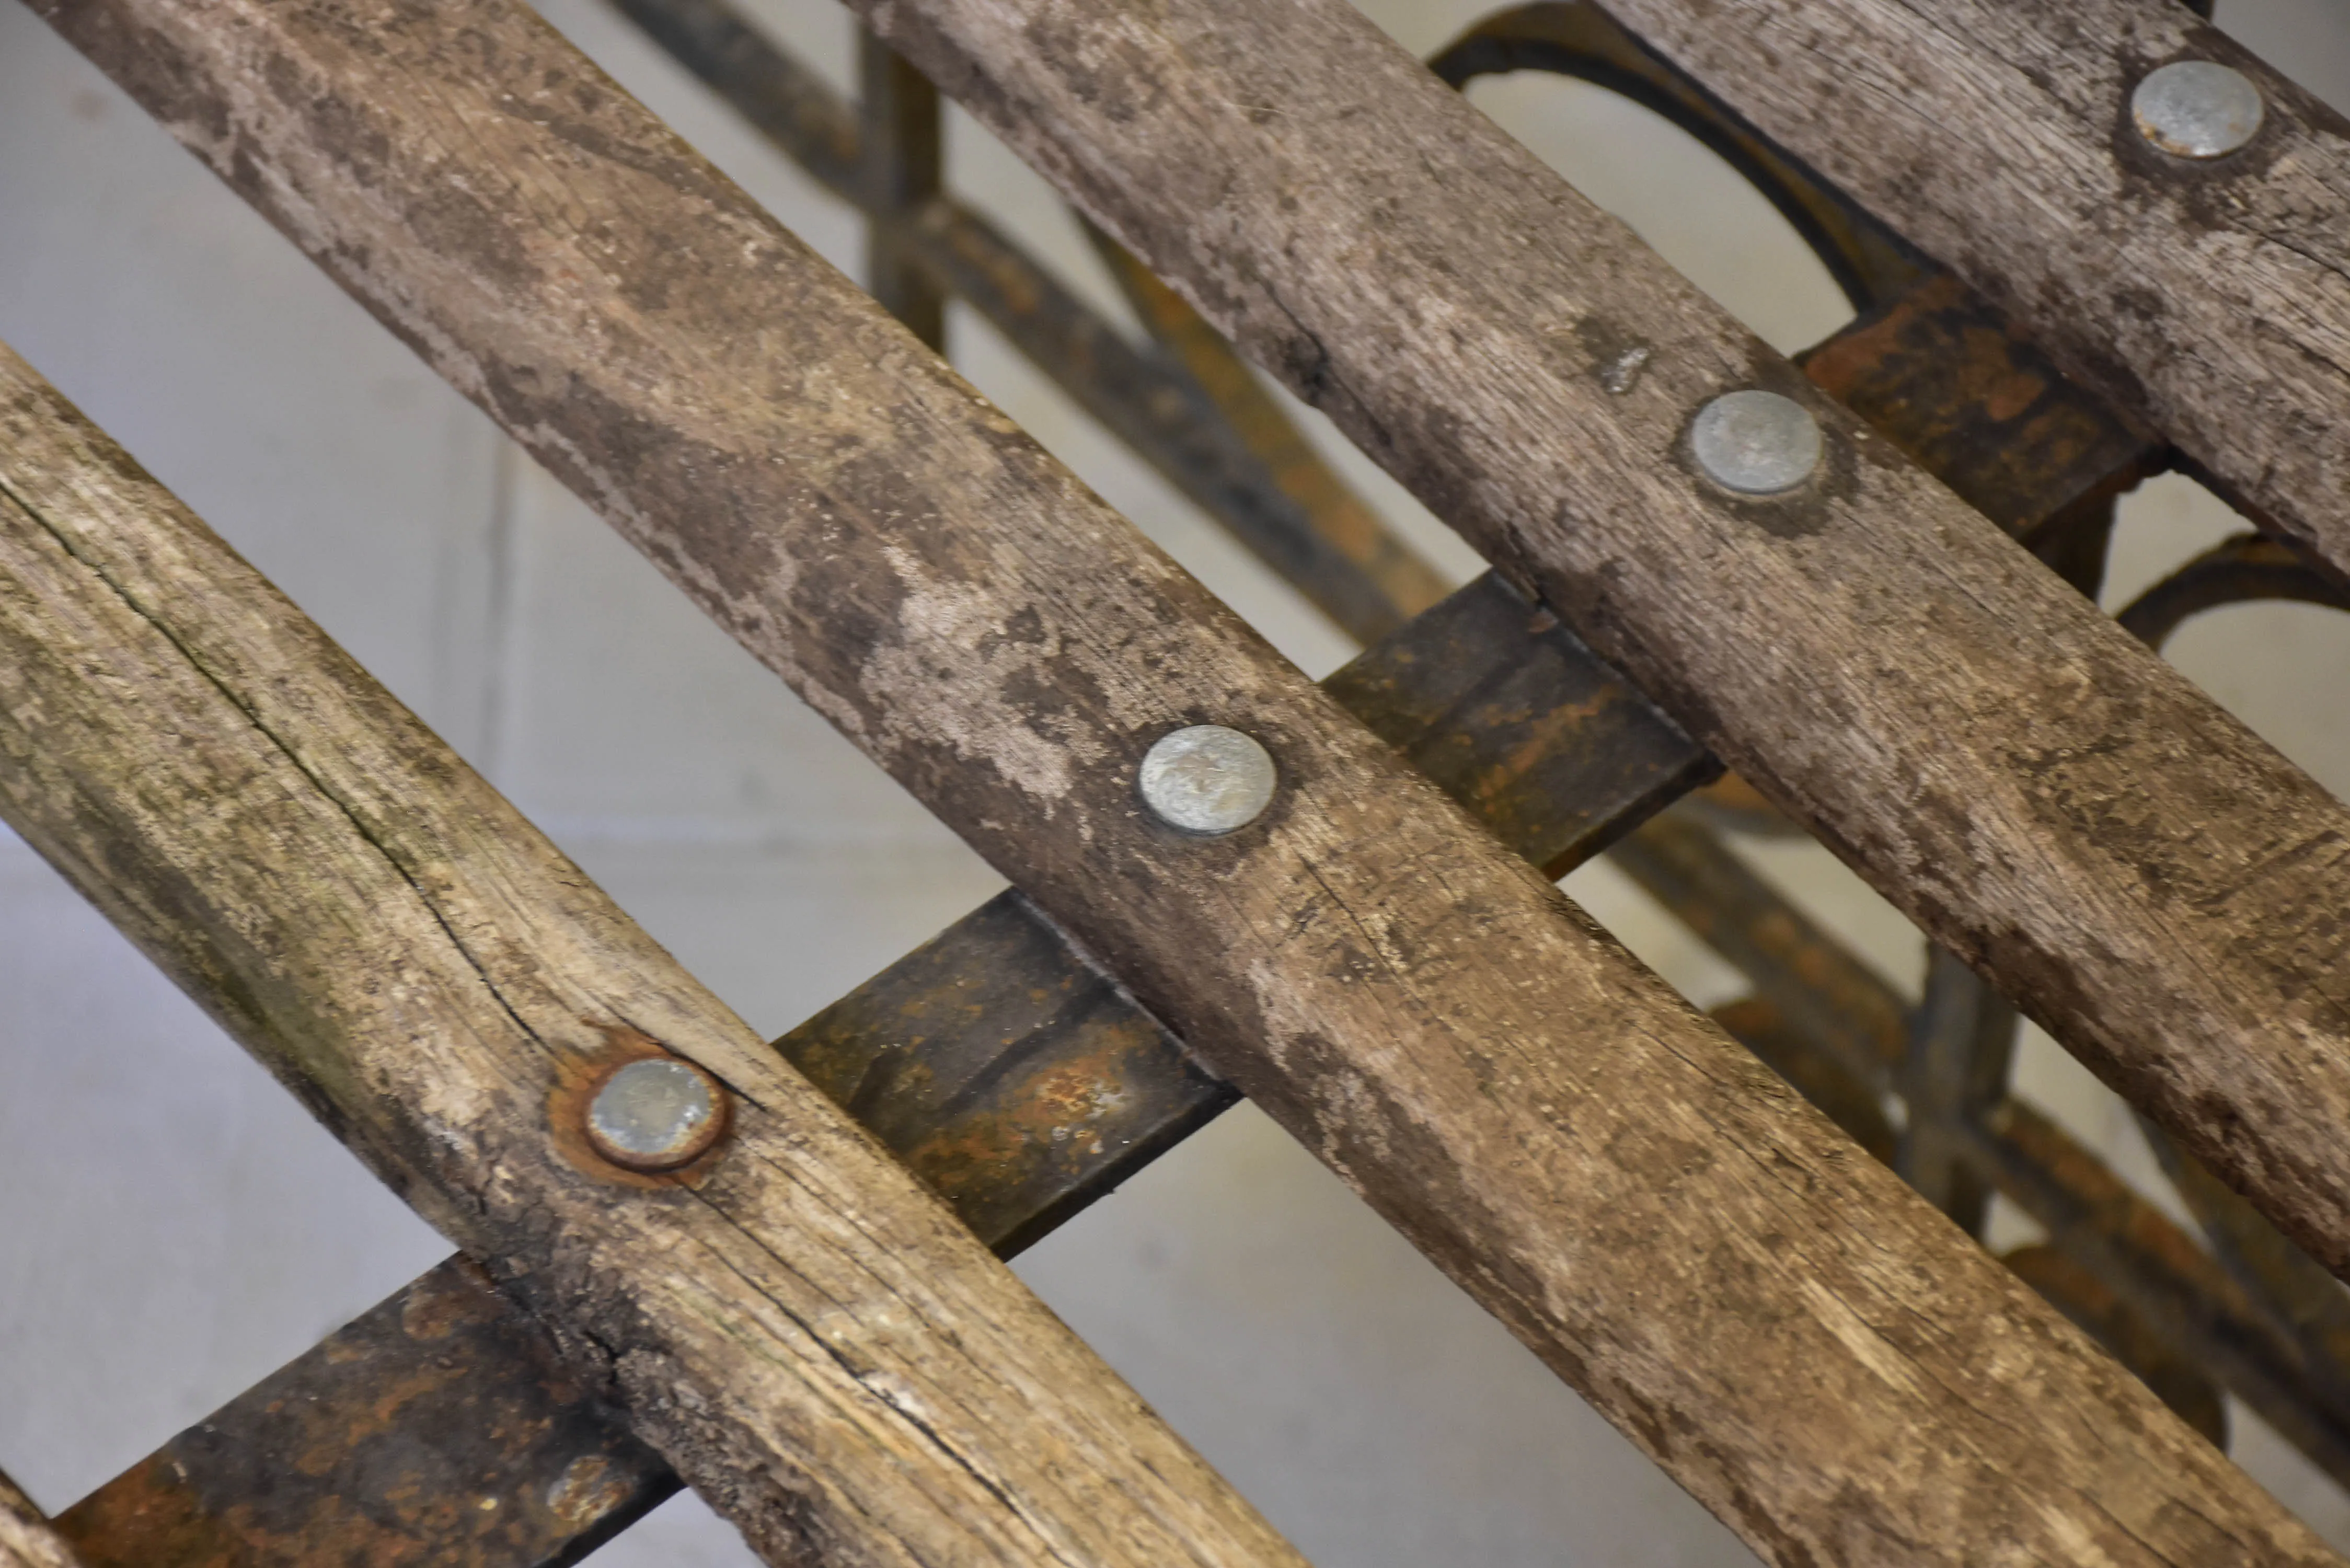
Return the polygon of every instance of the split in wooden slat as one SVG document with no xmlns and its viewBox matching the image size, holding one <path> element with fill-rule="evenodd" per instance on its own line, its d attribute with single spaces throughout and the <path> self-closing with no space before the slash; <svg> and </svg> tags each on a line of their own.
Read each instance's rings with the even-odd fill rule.
<svg viewBox="0 0 2350 1568">
<path fill-rule="evenodd" d="M 553 1327 L 569 1367 L 777 1563 L 1295 1563 L 1295 1555 L 904 1170 L 670 960 L 486 785 L 223 545 L 10 355 L 0 373 L 0 812 L 409 1201 Z M 724 1086 L 731 1129 L 715 1153 L 671 1175 L 634 1176 L 592 1153 L 583 1119 L 602 1075 L 664 1051 L 697 1063 Z"/>
<path fill-rule="evenodd" d="M 1201 0 L 1170 0 L 1143 18 L 1109 0 L 876 0 L 859 13 L 1266 368 L 1314 404 L 1734 767 L 2338 1272 L 2350 1253 L 2350 921 L 2339 918 L 2350 859 L 2350 813 L 1782 360 L 1339 0 L 1235 12 Z M 1821 471 L 1788 493 L 1753 498 L 1713 485 L 1688 452 L 1691 420 L 1716 395 L 1759 387 L 1805 404 L 1826 435 Z M 1749 69 L 1768 68 L 1732 28 L 1723 37 Z"/>
<path fill-rule="evenodd" d="M 1557 893 L 1313 690 L 963 387 L 527 15 L 491 1 L 395 12 L 339 6 L 94 0 L 44 10 L 267 213 L 1097 955 L 1215 1069 L 1263 1105 L 1751 1541 L 1783 1560 L 1897 1539 L 1949 1558 L 1975 1532 L 2124 1562 L 2325 1554 L 2303 1530 L 2013 1280 L 1573 912 Z M 1131 769 L 1155 735 L 1203 718 L 1245 726 L 1275 755 L 1283 787 L 1264 821 L 1223 839 L 1180 838 L 1140 814 Z M 1964 1344 L 1925 1324 L 1966 1322 Z"/>
</svg>

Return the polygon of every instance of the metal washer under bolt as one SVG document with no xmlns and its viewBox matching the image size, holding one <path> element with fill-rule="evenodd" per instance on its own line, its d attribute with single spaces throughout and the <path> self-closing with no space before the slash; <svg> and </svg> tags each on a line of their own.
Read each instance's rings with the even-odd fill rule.
<svg viewBox="0 0 2350 1568">
<path fill-rule="evenodd" d="M 2258 86 L 2236 69 L 2210 60 L 2176 61 L 2152 71 L 2139 82 L 2131 98 L 2132 115 L 2140 134 L 2161 151 L 2184 159 L 2209 161 L 2241 150 L 2260 131 L 2266 111 Z"/>
<path fill-rule="evenodd" d="M 1701 410 L 1690 428 L 1691 451 L 1700 469 L 1716 483 L 1742 494 L 1773 495 L 1797 487 L 1815 471 L 1825 452 L 1824 436 L 1814 417 L 1799 402 L 1777 393 L 1746 389 L 1719 396 Z"/>
<path fill-rule="evenodd" d="M 1256 819 L 1270 803 L 1278 779 L 1272 757 L 1262 744 L 1239 730 L 1213 724 L 1186 727 L 1163 736 L 1149 748 L 1139 765 L 1138 783 L 1144 802 L 1163 822 L 1182 831 L 1206 836 L 1227 834 Z"/>
<path fill-rule="evenodd" d="M 700 1068 L 676 1058 L 648 1058 L 629 1063 L 615 1071 L 598 1090 L 588 1110 L 587 1132 L 598 1153 L 618 1166 L 643 1172 L 669 1171 L 691 1162 L 712 1146 L 723 1130 L 723 1091 Z"/>
</svg>

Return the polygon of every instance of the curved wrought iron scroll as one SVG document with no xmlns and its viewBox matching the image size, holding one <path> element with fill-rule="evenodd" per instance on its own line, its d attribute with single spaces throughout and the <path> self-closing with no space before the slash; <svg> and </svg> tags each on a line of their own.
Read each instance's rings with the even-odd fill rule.
<svg viewBox="0 0 2350 1568">
<path fill-rule="evenodd" d="M 1828 270 L 1856 311 L 1864 313 L 1887 302 L 1925 276 L 1929 265 L 1897 234 L 1853 204 L 1586 0 L 1546 0 L 1494 14 L 1475 25 L 1430 60 L 1430 68 L 1449 85 L 1461 89 L 1479 77 L 1536 69 L 1588 81 L 1637 101 L 1695 137 L 1732 166 L 1783 215 Z"/>
</svg>

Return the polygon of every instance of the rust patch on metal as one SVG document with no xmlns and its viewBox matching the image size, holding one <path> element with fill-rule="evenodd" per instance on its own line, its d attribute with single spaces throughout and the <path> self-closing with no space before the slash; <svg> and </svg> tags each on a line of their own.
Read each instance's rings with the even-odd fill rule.
<svg viewBox="0 0 2350 1568">
<path fill-rule="evenodd" d="M 603 1036 L 602 1047 L 557 1059 L 555 1082 L 546 1099 L 546 1125 L 554 1148 L 566 1164 L 598 1182 L 651 1191 L 697 1186 L 705 1180 L 728 1143 L 723 1127 L 710 1147 L 687 1165 L 664 1172 L 639 1172 L 613 1163 L 596 1148 L 587 1131 L 588 1110 L 598 1087 L 621 1067 L 639 1059 L 679 1059 L 658 1042 L 630 1027 L 589 1023 Z M 731 1094 L 719 1096 L 722 1108 L 731 1101 Z"/>
<path fill-rule="evenodd" d="M 1799 358 L 1806 375 L 2008 533 L 2045 554 L 2053 537 L 2166 465 L 2167 442 L 2063 375 L 2053 361 L 1998 312 L 1953 277 L 1937 274 Z"/>
<path fill-rule="evenodd" d="M 583 1555 L 676 1490 L 675 1478 L 558 1368 L 538 1331 L 464 1261 L 452 1259 L 65 1513 L 55 1522 L 92 1568 L 305 1568 L 349 1563 L 379 1568 L 556 1568 Z"/>
</svg>

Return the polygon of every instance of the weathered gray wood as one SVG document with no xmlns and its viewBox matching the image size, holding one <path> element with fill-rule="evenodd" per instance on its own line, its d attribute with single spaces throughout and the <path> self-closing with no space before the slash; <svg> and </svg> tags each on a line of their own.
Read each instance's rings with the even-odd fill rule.
<svg viewBox="0 0 2350 1568">
<path fill-rule="evenodd" d="M 2160 428 L 2225 490 L 2350 573 L 2350 121 L 2171 0 L 2065 0 L 2061 5 L 1991 0 L 1607 0 L 1607 8 L 1751 120 L 1936 256 L 2037 334 L 2075 373 Z M 2157 152 L 2132 127 L 2128 97 L 2148 70 L 2178 58 L 2223 61 L 2254 78 L 2266 101 L 2263 129 L 2241 152 L 2205 164 Z"/>
<path fill-rule="evenodd" d="M 71 1548 L 48 1527 L 40 1512 L 5 1473 L 0 1473 L 0 1568 L 80 1568 Z"/>
<path fill-rule="evenodd" d="M 867 19 L 1297 392 L 1315 403 L 1506 572 L 1533 588 L 1700 740 L 1820 836 L 1922 927 L 1979 969 L 2339 1272 L 2350 1263 L 2350 813 L 1853 418 L 1339 0 L 1242 8 L 1211 0 L 1163 0 L 1144 14 L 1114 0 L 858 0 Z M 1757 385 L 1806 403 L 1829 434 L 1822 474 L 1778 499 L 1737 497 L 1701 478 L 1685 449 L 1694 412 L 1718 392 Z M 1753 47 L 1728 8 L 1713 10 L 1722 48 Z"/>
<path fill-rule="evenodd" d="M 359 296 L 563 475 L 725 625 L 1076 933 L 1219 1071 L 1246 1089 L 1746 1538 L 1778 1561 L 1981 1562 L 1986 1541 L 2012 1557 L 2207 1564 L 2335 1560 L 2074 1331 L 1572 909 L 1551 885 L 1471 824 L 955 379 L 516 4 L 475 0 L 423 7 L 320 0 L 79 0 L 45 13 Z M 1159 733 L 1201 718 L 1243 724 L 1272 749 L 1283 786 L 1264 819 L 1223 839 L 1187 838 L 1154 825 L 1134 797 L 1133 764 Z"/>
<path fill-rule="evenodd" d="M 624 1401 L 631 1424 L 776 1564 L 1294 1564 L 1300 1560 L 910 1175 L 666 956 L 485 784 L 219 541 L 12 356 L 0 353 L 0 812 L 403 1195 L 549 1323 L 580 1378 Z M 732 1133 L 706 1160 L 671 1177 L 635 1178 L 593 1158 L 580 1125 L 598 1069 L 664 1048 L 700 1063 L 733 1089 Z"/>
</svg>

